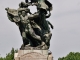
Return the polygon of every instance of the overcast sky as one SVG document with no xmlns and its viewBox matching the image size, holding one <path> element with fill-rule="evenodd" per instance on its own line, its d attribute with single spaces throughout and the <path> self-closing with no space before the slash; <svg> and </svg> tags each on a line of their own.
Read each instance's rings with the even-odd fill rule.
<svg viewBox="0 0 80 60">
<path fill-rule="evenodd" d="M 69 52 L 80 52 L 80 0 L 49 0 L 53 5 L 53 9 L 51 17 L 48 19 L 46 20 L 48 20 L 54 25 L 54 29 L 52 30 L 51 31 L 53 35 L 51 41 L 50 51 L 51 50 L 53 54 L 54 60 L 58 60 L 59 56 L 60 57 L 66 56 Z M 9 0 L 3 1 L 5 0 L 0 0 L 0 53 L 3 58 L 6 54 L 6 53 L 10 52 L 10 51 L 12 48 L 13 46 L 15 49 L 20 48 L 20 47 L 22 43 L 22 38 L 21 38 L 19 30 L 15 23 L 12 22 L 8 20 L 7 15 L 5 9 L 7 7 L 13 8 L 16 9 L 18 8 L 18 4 L 22 1 L 25 1 L 23 0 Z"/>
</svg>

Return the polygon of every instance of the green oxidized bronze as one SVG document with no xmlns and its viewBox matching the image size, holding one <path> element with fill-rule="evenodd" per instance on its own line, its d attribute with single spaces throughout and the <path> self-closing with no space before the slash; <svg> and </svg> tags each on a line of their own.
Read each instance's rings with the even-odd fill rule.
<svg viewBox="0 0 80 60">
<path fill-rule="evenodd" d="M 25 49 L 31 47 L 33 47 L 37 49 L 49 49 L 50 43 L 50 41 L 52 34 L 50 31 L 50 27 L 51 27 L 53 30 L 53 26 L 49 21 L 45 20 L 51 16 L 50 10 L 51 12 L 52 6 L 52 5 L 49 1 L 45 0 L 31 0 L 31 2 L 28 2 L 28 0 L 25 1 L 27 2 L 22 2 L 19 4 L 19 8 L 16 10 L 17 9 L 13 9 L 7 8 L 5 9 L 7 12 L 8 19 L 12 22 L 16 23 L 16 24 L 19 28 L 22 38 L 23 42 L 23 46 L 22 44 L 21 49 Z M 27 7 L 29 6 L 33 6 L 34 4 L 37 8 L 37 12 L 36 12 L 33 14 L 31 13 L 29 8 Z M 50 26 L 49 28 L 49 24 Z M 47 13 L 48 12 L 50 13 Z"/>
</svg>

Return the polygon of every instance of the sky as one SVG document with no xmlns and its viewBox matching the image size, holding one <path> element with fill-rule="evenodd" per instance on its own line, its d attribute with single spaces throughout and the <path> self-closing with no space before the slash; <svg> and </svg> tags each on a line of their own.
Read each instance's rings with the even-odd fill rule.
<svg viewBox="0 0 80 60">
<path fill-rule="evenodd" d="M 59 56 L 60 57 L 66 56 L 69 52 L 80 52 L 80 0 L 49 0 L 53 5 L 53 10 L 51 12 L 51 17 L 46 20 L 48 20 L 53 24 L 54 28 L 55 29 L 51 30 L 52 34 L 52 37 L 50 43 L 50 49 L 48 49 L 52 52 L 54 59 L 54 60 L 58 60 Z M 7 7 L 11 8 L 16 9 L 18 8 L 18 4 L 22 1 L 25 1 L 23 0 L 9 0 L 3 1 L 5 0 L 0 0 L 0 56 L 4 57 L 5 55 L 6 57 L 6 53 L 9 53 L 11 51 L 12 47 L 16 49 L 18 48 L 19 49 L 22 44 L 22 39 L 20 35 L 20 33 L 18 27 L 17 25 L 16 27 L 16 24 L 8 20 L 6 11 L 5 10 L 6 6 Z M 35 11 L 35 9 L 33 10 L 33 9 L 32 7 L 31 11 L 34 11 Z"/>
</svg>

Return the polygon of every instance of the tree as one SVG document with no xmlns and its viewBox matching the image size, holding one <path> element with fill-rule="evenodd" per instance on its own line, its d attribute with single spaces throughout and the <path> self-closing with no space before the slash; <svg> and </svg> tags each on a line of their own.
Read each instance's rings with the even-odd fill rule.
<svg viewBox="0 0 80 60">
<path fill-rule="evenodd" d="M 18 51 L 18 49 L 14 50 L 14 48 L 12 48 L 12 49 L 7 55 L 6 53 L 6 57 L 0 57 L 0 60 L 14 60 L 14 53 L 17 53 Z"/>
<path fill-rule="evenodd" d="M 70 52 L 66 57 L 58 58 L 58 60 L 80 60 L 80 53 L 78 52 Z"/>
<path fill-rule="evenodd" d="M 2 56 L 1 58 L 0 56 L 0 60 L 3 60 Z"/>
</svg>

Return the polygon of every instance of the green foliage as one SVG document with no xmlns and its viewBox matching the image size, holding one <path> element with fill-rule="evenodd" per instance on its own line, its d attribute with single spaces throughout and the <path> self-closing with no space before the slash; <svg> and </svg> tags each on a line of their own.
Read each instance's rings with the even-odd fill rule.
<svg viewBox="0 0 80 60">
<path fill-rule="evenodd" d="M 6 53 L 6 57 L 2 58 L 4 57 L 0 57 L 0 60 L 14 60 L 14 53 L 17 53 L 18 51 L 18 49 L 16 50 L 15 51 L 13 47 L 12 49 L 7 55 Z"/>
<path fill-rule="evenodd" d="M 0 60 L 4 60 L 1 56 L 0 59 Z"/>
<path fill-rule="evenodd" d="M 70 52 L 66 57 L 58 58 L 58 60 L 80 60 L 80 53 L 78 52 L 74 53 L 76 52 Z"/>
</svg>

